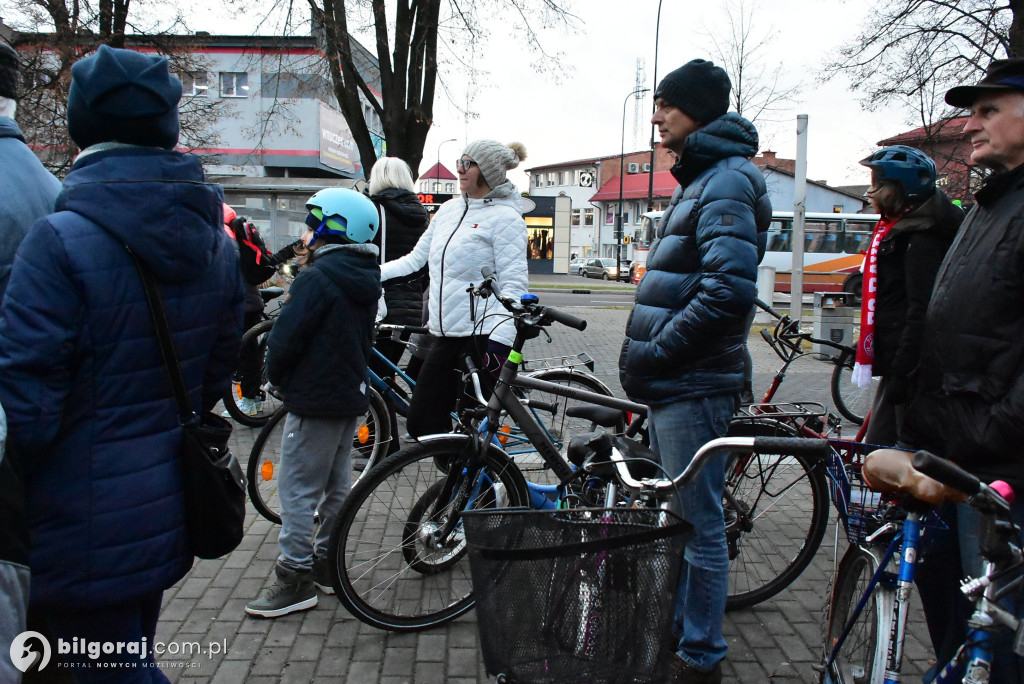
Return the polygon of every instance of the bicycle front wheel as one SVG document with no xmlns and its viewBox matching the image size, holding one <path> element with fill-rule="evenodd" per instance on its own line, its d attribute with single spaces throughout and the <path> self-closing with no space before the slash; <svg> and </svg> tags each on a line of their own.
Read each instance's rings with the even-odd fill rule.
<svg viewBox="0 0 1024 684">
<path fill-rule="evenodd" d="M 250 499 L 258 513 L 272 523 L 281 524 L 280 505 L 278 495 L 278 484 L 280 476 L 280 454 L 284 430 L 284 419 L 288 413 L 282 406 L 270 418 L 257 437 L 250 454 L 247 466 L 247 485 Z M 351 482 L 354 484 L 372 469 L 375 464 L 384 458 L 391 437 L 389 417 L 387 404 L 375 389 L 369 388 L 370 403 L 367 412 L 356 427 L 351 452 Z"/>
<path fill-rule="evenodd" d="M 841 355 L 833 370 L 831 381 L 831 396 L 838 411 L 848 420 L 858 425 L 862 425 L 873 404 L 875 392 L 877 388 L 877 382 L 873 380 L 867 388 L 861 388 L 853 384 L 851 380 L 855 356 L 853 352 L 847 351 Z"/>
<path fill-rule="evenodd" d="M 887 631 L 894 602 L 894 589 L 878 584 L 840 647 L 832 663 L 827 663 L 820 681 L 826 684 L 880 684 L 884 681 L 887 650 Z M 825 644 L 827 658 L 853 615 L 858 603 L 865 593 L 878 566 L 878 559 L 868 550 L 852 545 L 841 560 L 830 604 L 827 636 Z"/>
<path fill-rule="evenodd" d="M 269 319 L 260 322 L 249 329 L 243 336 L 240 349 L 242 353 L 258 353 L 260 360 L 259 394 L 258 392 L 259 406 L 253 414 L 243 412 L 237 403 L 243 399 L 240 382 L 237 377 L 233 377 L 228 390 L 222 399 L 225 408 L 231 418 L 240 424 L 249 427 L 261 427 L 267 424 L 272 416 L 282 404 L 280 400 L 264 391 L 262 387 L 267 384 L 265 359 L 269 335 L 274 323 L 275 319 Z"/>
<path fill-rule="evenodd" d="M 597 428 L 591 421 L 581 418 L 567 415 L 567 411 L 577 406 L 589 404 L 588 402 L 536 389 L 521 389 L 527 399 L 535 401 L 545 408 L 532 408 L 534 414 L 547 431 L 555 445 L 562 449 L 567 445 L 573 436 L 593 431 Z M 554 368 L 530 374 L 533 378 L 557 384 L 569 389 L 576 389 L 613 397 L 612 391 L 596 377 L 585 372 Z M 611 428 L 620 434 L 625 428 L 625 414 L 621 423 Z M 506 450 L 510 453 L 516 453 L 515 442 L 511 439 Z M 523 450 L 533 450 L 528 442 Z"/>
<path fill-rule="evenodd" d="M 435 462 L 454 463 L 470 445 L 471 436 L 447 435 L 428 439 L 400 450 L 372 470 L 349 494 L 333 526 L 328 553 L 335 589 L 340 602 L 358 619 L 376 628 L 397 631 L 419 630 L 441 625 L 471 610 L 474 604 L 469 566 L 461 521 L 442 539 L 436 533 L 458 512 L 453 505 L 440 505 L 432 515 L 445 476 Z M 461 483 L 471 488 L 469 508 L 527 505 L 528 499 L 526 484 L 521 472 L 501 450 L 490 444 L 481 457 L 484 468 L 474 482 Z"/>
<path fill-rule="evenodd" d="M 820 545 L 828 524 L 829 495 L 823 462 L 814 463 L 803 456 L 749 452 L 730 455 L 726 471 L 726 495 L 723 501 L 730 566 L 727 609 L 750 607 L 771 598 L 789 586 L 809 565 Z M 758 437 L 769 436 L 793 436 L 792 429 L 775 421 L 748 422 L 736 421 L 730 425 L 728 436 Z"/>
</svg>

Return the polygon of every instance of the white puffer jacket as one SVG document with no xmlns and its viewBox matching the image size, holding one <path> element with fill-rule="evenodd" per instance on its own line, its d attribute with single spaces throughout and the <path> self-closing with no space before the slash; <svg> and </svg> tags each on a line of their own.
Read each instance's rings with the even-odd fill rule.
<svg viewBox="0 0 1024 684">
<path fill-rule="evenodd" d="M 476 324 L 483 320 L 479 328 L 493 340 L 508 345 L 514 341 L 515 330 L 503 307 L 492 298 L 476 302 L 475 321 L 471 317 L 467 286 L 482 283 L 481 270 L 486 267 L 494 268 L 502 294 L 518 299 L 528 288 L 527 250 L 528 240 L 519 192 L 511 182 L 505 182 L 482 199 L 471 199 L 464 195 L 443 204 L 412 251 L 399 259 L 385 263 L 381 270 L 382 282 L 416 273 L 428 264 L 430 280 L 428 325 L 433 336 L 462 337 L 473 335 Z"/>
</svg>

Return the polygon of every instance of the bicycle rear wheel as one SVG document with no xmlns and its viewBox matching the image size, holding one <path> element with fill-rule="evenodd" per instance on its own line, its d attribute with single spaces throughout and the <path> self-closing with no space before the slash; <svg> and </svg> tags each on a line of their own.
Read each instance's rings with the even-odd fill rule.
<svg viewBox="0 0 1024 684">
<path fill-rule="evenodd" d="M 287 412 L 282 406 L 271 417 L 257 437 L 247 463 L 248 493 L 256 511 L 272 523 L 280 524 L 280 504 L 278 496 L 278 484 L 280 476 L 280 453 L 284 428 L 284 419 Z M 354 484 L 372 469 L 375 464 L 384 458 L 391 437 L 388 408 L 382 397 L 371 387 L 370 392 L 370 404 L 366 414 L 356 428 L 351 453 L 352 465 L 351 482 Z"/>
<path fill-rule="evenodd" d="M 790 585 L 809 565 L 820 545 L 828 524 L 829 514 L 829 497 L 824 463 L 814 463 L 805 457 L 749 452 L 730 456 L 726 471 L 726 490 L 733 500 L 726 496 L 723 503 L 726 520 L 726 535 L 730 558 L 729 589 L 727 609 L 743 608 L 758 604 L 774 596 Z M 793 429 L 775 421 L 748 422 L 733 421 L 727 436 L 794 436 Z"/>
<path fill-rule="evenodd" d="M 826 684 L 882 684 L 885 674 L 885 662 L 887 654 L 887 631 L 894 603 L 894 589 L 878 584 L 838 651 L 833 663 L 826 665 L 820 681 Z M 825 645 L 826 658 L 843 631 L 878 567 L 878 561 L 872 553 L 860 547 L 851 546 L 841 560 L 830 604 L 828 627 Z"/>
<path fill-rule="evenodd" d="M 848 420 L 859 426 L 863 423 L 873 404 L 875 392 L 877 388 L 877 382 L 873 380 L 871 384 L 865 388 L 856 387 L 851 380 L 855 357 L 854 353 L 847 351 L 841 355 L 834 368 L 831 379 L 831 396 L 838 411 Z"/>
<path fill-rule="evenodd" d="M 398 452 L 373 469 L 349 494 L 332 529 L 328 554 L 337 595 L 342 604 L 358 619 L 376 628 L 397 631 L 421 630 L 443 624 L 469 611 L 474 606 L 469 564 L 465 556 L 465 538 L 460 521 L 445 539 L 435 541 L 433 533 L 443 526 L 455 511 L 445 505 L 434 515 L 429 514 L 446 475 L 435 466 L 435 458 L 447 463 L 455 462 L 470 444 L 471 436 L 447 435 L 425 439 Z M 489 444 L 482 456 L 483 471 L 470 502 L 472 508 L 527 505 L 526 483 L 520 471 L 499 448 Z"/>
<path fill-rule="evenodd" d="M 240 349 L 252 353 L 251 346 L 256 345 L 260 359 L 260 372 L 258 397 L 260 401 L 260 407 L 254 415 L 245 414 L 237 404 L 242 398 L 241 384 L 237 377 L 233 377 L 230 386 L 222 399 L 224 407 L 233 420 L 246 427 L 261 427 L 267 424 L 271 417 L 281 405 L 281 400 L 266 392 L 261 388 L 267 384 L 265 357 L 269 335 L 274 323 L 274 319 L 268 319 L 260 322 L 249 329 L 243 336 Z"/>
</svg>

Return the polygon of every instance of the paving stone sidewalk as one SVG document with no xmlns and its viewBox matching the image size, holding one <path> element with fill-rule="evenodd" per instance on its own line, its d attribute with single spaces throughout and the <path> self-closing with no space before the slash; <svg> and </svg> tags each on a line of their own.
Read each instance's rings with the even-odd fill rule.
<svg viewBox="0 0 1024 684">
<path fill-rule="evenodd" d="M 157 635 L 168 651 L 158 659 L 172 681 L 229 683 L 290 682 L 347 682 L 351 684 L 465 684 L 494 681 L 485 674 L 478 646 L 475 612 L 439 629 L 413 634 L 396 634 L 377 631 L 353 619 L 334 597 L 322 595 L 316 609 L 273 620 L 250 618 L 244 612 L 244 604 L 256 597 L 271 575 L 277 552 L 277 528 L 250 511 L 245 538 L 238 550 L 222 560 L 200 561 L 182 581 L 166 592 Z M 727 682 L 818 682 L 813 668 L 822 649 L 824 609 L 833 562 L 834 525 L 811 567 L 789 589 L 764 605 L 726 615 L 725 632 L 730 648 L 724 671 Z M 526 358 L 587 351 L 597 361 L 597 373 L 609 386 L 619 389 L 617 361 L 628 309 L 573 308 L 572 312 L 590 321 L 585 333 L 562 328 L 551 331 L 554 342 L 548 345 L 543 338 L 531 341 Z M 827 385 L 830 367 L 808 359 L 792 368 L 779 398 L 815 398 L 829 405 Z M 922 670 L 926 636 L 920 611 L 913 613 L 905 660 L 908 680 Z M 780 362 L 762 340 L 751 338 L 756 372 L 755 388 L 763 391 Z M 255 429 L 236 427 L 232 447 L 244 462 L 258 433 Z M 201 653 L 187 653 L 198 645 L 204 649 Z"/>
</svg>

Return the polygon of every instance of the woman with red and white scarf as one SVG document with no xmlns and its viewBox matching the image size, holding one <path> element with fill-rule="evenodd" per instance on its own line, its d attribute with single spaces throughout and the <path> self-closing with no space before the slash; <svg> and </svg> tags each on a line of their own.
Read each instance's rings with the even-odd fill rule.
<svg viewBox="0 0 1024 684">
<path fill-rule="evenodd" d="M 872 183 L 867 195 L 872 206 L 881 217 L 875 228 L 864 262 L 861 322 L 853 380 L 858 386 L 865 387 L 876 377 L 880 378 L 865 438 L 870 443 L 888 445 L 896 443 L 908 390 L 918 359 L 924 319 L 936 274 L 964 216 L 962 209 L 936 188 L 936 168 L 934 162 L 919 150 L 905 146 L 890 146 L 882 149 L 859 163 L 872 169 Z"/>
</svg>

